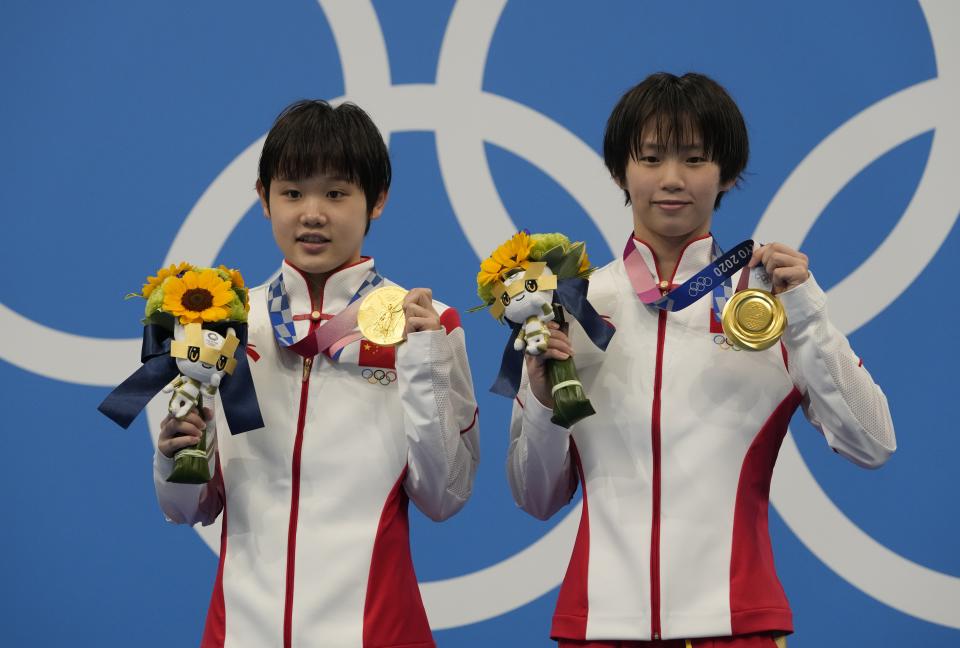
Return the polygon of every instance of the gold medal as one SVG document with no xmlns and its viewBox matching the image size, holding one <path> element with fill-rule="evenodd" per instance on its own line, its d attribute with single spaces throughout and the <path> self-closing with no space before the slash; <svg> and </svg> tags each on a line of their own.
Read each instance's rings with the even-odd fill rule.
<svg viewBox="0 0 960 648">
<path fill-rule="evenodd" d="M 388 286 L 374 290 L 365 297 L 361 303 L 357 316 L 358 325 L 361 333 L 370 341 L 382 346 L 394 346 L 403 340 L 405 321 L 403 309 L 403 300 L 408 291 L 396 286 Z"/>
<path fill-rule="evenodd" d="M 725 335 L 733 342 L 742 348 L 757 351 L 767 349 L 779 340 L 786 326 L 786 314 L 780 302 L 769 292 L 757 289 L 747 289 L 735 293 L 724 307 L 722 315 L 722 325 Z"/>
</svg>

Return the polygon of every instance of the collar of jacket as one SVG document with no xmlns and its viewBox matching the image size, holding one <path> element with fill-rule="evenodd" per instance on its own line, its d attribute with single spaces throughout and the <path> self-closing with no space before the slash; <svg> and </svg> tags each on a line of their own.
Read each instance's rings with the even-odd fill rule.
<svg viewBox="0 0 960 648">
<path fill-rule="evenodd" d="M 632 236 L 633 242 L 656 282 L 667 281 L 672 285 L 680 285 L 713 261 L 713 250 L 714 240 L 712 234 L 708 234 L 703 237 L 690 241 L 681 251 L 678 262 L 672 277 L 660 277 L 657 268 L 657 257 L 651 246 L 647 242 Z"/>
<path fill-rule="evenodd" d="M 312 322 L 319 318 L 328 319 L 345 309 L 374 269 L 374 258 L 364 256 L 360 261 L 336 270 L 328 276 L 319 299 L 312 300 L 306 273 L 285 260 L 282 265 L 280 271 L 295 330 L 295 340 L 301 340 L 308 334 Z"/>
</svg>

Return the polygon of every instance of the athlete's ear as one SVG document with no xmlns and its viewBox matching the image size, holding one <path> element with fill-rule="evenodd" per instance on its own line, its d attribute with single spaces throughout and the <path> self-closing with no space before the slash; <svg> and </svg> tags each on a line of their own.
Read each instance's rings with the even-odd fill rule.
<svg viewBox="0 0 960 648">
<path fill-rule="evenodd" d="M 388 191 L 383 191 L 378 197 L 371 210 L 370 209 L 369 220 L 373 220 L 379 218 L 385 207 L 388 197 Z"/>
<path fill-rule="evenodd" d="M 269 210 L 269 201 L 264 187 L 259 177 L 256 182 L 256 188 L 264 215 L 268 220 L 271 218 Z"/>
</svg>

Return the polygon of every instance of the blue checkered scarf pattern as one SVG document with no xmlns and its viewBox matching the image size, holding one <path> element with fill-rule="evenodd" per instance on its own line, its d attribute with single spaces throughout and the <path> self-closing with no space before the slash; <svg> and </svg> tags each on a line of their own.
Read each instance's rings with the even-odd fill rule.
<svg viewBox="0 0 960 648">
<path fill-rule="evenodd" d="M 281 271 L 268 287 L 267 292 L 268 308 L 272 327 L 278 343 L 281 347 L 289 347 L 299 341 L 296 334 L 296 329 L 290 304 L 290 300 L 283 279 L 283 272 Z M 361 298 L 384 282 L 383 277 L 377 273 L 376 268 L 371 268 L 361 285 L 349 301 L 348 306 Z"/>
</svg>

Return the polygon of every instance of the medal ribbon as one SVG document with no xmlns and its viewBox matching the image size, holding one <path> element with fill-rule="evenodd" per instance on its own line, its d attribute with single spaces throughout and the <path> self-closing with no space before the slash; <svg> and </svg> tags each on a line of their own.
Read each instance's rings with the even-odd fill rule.
<svg viewBox="0 0 960 648">
<path fill-rule="evenodd" d="M 706 294 L 722 288 L 733 274 L 748 264 L 753 252 L 754 244 L 753 240 L 745 240 L 726 253 L 722 252 L 714 239 L 713 261 L 698 272 L 685 282 L 665 295 L 662 294 L 631 236 L 628 240 L 623 255 L 623 262 L 633 288 L 642 303 L 670 312 L 679 311 L 695 302 Z"/>
<path fill-rule="evenodd" d="M 292 315 L 289 305 L 289 298 L 281 272 L 268 288 L 268 302 L 271 322 L 279 346 L 288 348 L 304 357 L 312 357 L 322 352 L 327 352 L 331 359 L 336 360 L 340 351 L 348 344 L 363 337 L 357 330 L 357 317 L 362 297 L 373 289 L 381 285 L 384 281 L 375 268 L 371 268 L 361 285 L 351 298 L 346 308 L 332 317 L 325 318 L 326 323 L 298 340 L 294 336 L 295 329 L 292 322 L 298 317 Z"/>
<path fill-rule="evenodd" d="M 741 274 L 737 286 L 734 290 L 729 279 L 725 280 L 722 284 L 717 286 L 713 292 L 713 311 L 715 318 L 718 323 L 722 321 L 722 314 L 727 301 L 736 293 L 748 288 L 751 272 L 745 270 Z M 758 282 L 762 284 L 766 283 L 760 271 L 764 268 L 758 264 L 753 270 L 753 274 L 757 275 Z M 715 249 L 719 249 L 715 243 Z"/>
</svg>

